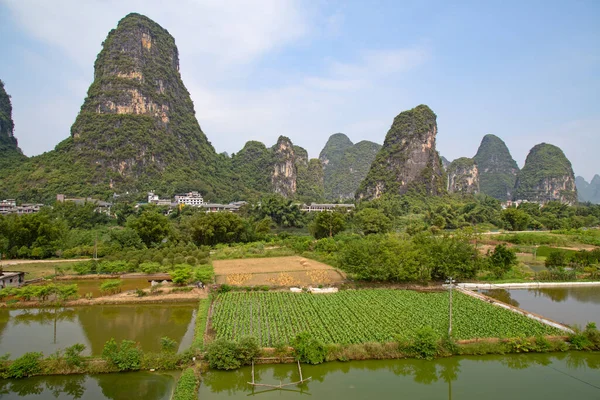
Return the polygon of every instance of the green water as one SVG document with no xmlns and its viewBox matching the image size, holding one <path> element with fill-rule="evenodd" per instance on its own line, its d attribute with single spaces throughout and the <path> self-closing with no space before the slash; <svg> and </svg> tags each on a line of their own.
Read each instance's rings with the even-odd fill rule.
<svg viewBox="0 0 600 400">
<path fill-rule="evenodd" d="M 174 388 L 177 375 L 160 373 L 136 372 L 128 373 L 93 375 L 79 375 L 36 377 L 20 380 L 0 380 L 0 399 L 33 399 L 37 400 L 66 399 L 98 400 L 102 399 L 123 400 L 139 399 L 152 400 L 170 400 Z"/>
<path fill-rule="evenodd" d="M 60 284 L 78 284 L 78 294 L 82 297 L 89 293 L 92 293 L 92 297 L 99 297 L 103 295 L 100 290 L 100 285 L 108 280 L 106 279 L 81 279 L 77 280 L 56 280 L 55 283 Z M 122 292 L 131 291 L 137 289 L 148 289 L 151 285 L 147 278 L 132 278 L 130 279 L 121 279 L 121 288 Z"/>
<path fill-rule="evenodd" d="M 247 382 L 251 382 L 251 369 L 247 367 L 234 371 L 210 371 L 204 375 L 198 398 L 204 400 L 228 398 L 245 398 L 253 393 L 263 399 L 282 399 L 302 397 L 307 394 L 316 399 L 341 399 L 345 400 L 372 399 L 457 399 L 465 400 L 522 399 L 575 399 L 579 400 L 600 399 L 600 353 L 572 353 L 466 357 L 456 357 L 431 361 L 419 360 L 376 360 L 328 363 L 315 366 L 302 365 L 303 377 L 313 377 L 309 382 L 300 386 L 291 386 L 284 390 L 270 390 L 266 388 L 252 388 Z M 299 376 L 296 364 L 256 366 L 256 382 L 274 384 L 298 381 Z"/>
<path fill-rule="evenodd" d="M 10 353 L 13 359 L 26 352 L 40 351 L 47 355 L 76 343 L 86 344 L 86 355 L 100 355 L 106 341 L 113 337 L 118 341 L 127 339 L 139 342 L 143 351 L 160 352 L 160 337 L 167 336 L 179 343 L 180 352 L 192 344 L 197 303 L 188 304 L 163 304 L 90 306 L 66 308 L 10 309 L 0 308 L 0 355 Z"/>
<path fill-rule="evenodd" d="M 482 293 L 502 301 L 568 325 L 578 325 L 583 327 L 589 322 L 593 321 L 600 327 L 600 287 L 596 286 L 543 288 L 533 289 L 505 289 L 481 290 Z"/>
</svg>

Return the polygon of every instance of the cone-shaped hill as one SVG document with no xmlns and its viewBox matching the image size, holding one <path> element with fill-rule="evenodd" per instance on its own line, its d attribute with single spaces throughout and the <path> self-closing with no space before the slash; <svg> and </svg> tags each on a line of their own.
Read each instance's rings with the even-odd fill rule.
<svg viewBox="0 0 600 400">
<path fill-rule="evenodd" d="M 365 179 L 361 184 L 356 195 L 356 199 L 376 199 L 385 193 L 404 194 L 410 189 L 414 189 L 429 195 L 439 195 L 446 192 L 446 183 L 443 177 L 443 171 L 441 161 L 436 148 L 437 122 L 435 113 L 426 105 L 420 105 L 412 109 L 401 113 L 395 118 L 382 147 L 377 154 Z"/>
<path fill-rule="evenodd" d="M 545 203 L 549 201 L 558 201 L 571 204 L 577 201 L 577 190 L 575 184 L 575 179 L 571 164 L 561 149 L 556 146 L 546 143 L 542 143 L 533 147 L 530 151 L 526 159 L 524 166 L 518 175 L 515 191 L 515 199 L 533 201 L 541 203 Z"/>
<path fill-rule="evenodd" d="M 512 157 L 508 148 L 502 139 L 492 134 L 489 134 L 484 136 L 476 154 L 473 159 L 478 167 L 480 191 L 483 193 L 502 201 L 511 200 L 513 193 L 517 174 L 519 170 L 517 163 Z"/>
<path fill-rule="evenodd" d="M 60 143 L 54 151 L 32 159 L 21 171 L 4 183 L 7 191 L 15 193 L 18 185 L 20 197 L 31 199 L 47 200 L 59 193 L 78 195 L 108 195 L 114 192 L 156 190 L 165 194 L 194 189 L 199 190 L 208 198 L 221 199 L 229 197 L 233 192 L 227 158 L 217 154 L 198 124 L 191 98 L 180 77 L 178 51 L 173 37 L 163 28 L 147 17 L 137 14 L 129 14 L 119 22 L 117 28 L 110 31 L 96 60 L 94 68 L 94 80 L 89 89 L 87 97 L 71 129 L 71 137 Z"/>
</svg>

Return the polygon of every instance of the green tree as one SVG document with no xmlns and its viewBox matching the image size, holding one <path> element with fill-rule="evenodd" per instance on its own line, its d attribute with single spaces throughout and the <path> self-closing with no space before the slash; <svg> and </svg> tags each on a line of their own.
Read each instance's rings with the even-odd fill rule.
<svg viewBox="0 0 600 400">
<path fill-rule="evenodd" d="M 517 208 L 510 207 L 502 211 L 502 219 L 507 229 L 514 231 L 518 231 L 525 230 L 529 223 L 530 218 L 527 213 Z"/>
<path fill-rule="evenodd" d="M 391 227 L 391 221 L 381 210 L 372 208 L 366 208 L 356 213 L 355 217 L 359 228 L 365 235 L 390 232 Z"/>
<path fill-rule="evenodd" d="M 168 218 L 161 214 L 154 208 L 145 209 L 138 218 L 133 219 L 128 222 L 128 227 L 136 231 L 139 236 L 146 246 L 150 246 L 159 243 L 169 235 L 171 228 Z"/>
<path fill-rule="evenodd" d="M 496 246 L 494 250 L 490 255 L 488 259 L 490 269 L 494 274 L 495 276 L 499 278 L 511 269 L 511 267 L 517 264 L 517 258 L 515 252 L 507 247 L 503 244 L 501 244 Z"/>
<path fill-rule="evenodd" d="M 332 212 L 326 211 L 318 213 L 310 227 L 311 232 L 315 238 L 320 239 L 326 237 L 332 237 L 345 229 L 346 223 L 346 216 L 344 212 L 336 211 Z"/>
</svg>

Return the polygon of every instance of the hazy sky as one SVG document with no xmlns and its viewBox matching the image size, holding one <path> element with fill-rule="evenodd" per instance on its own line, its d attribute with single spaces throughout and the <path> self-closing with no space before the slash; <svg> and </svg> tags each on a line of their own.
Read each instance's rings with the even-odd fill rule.
<svg viewBox="0 0 600 400">
<path fill-rule="evenodd" d="M 530 148 L 543 141 L 562 147 L 577 173 L 590 180 L 600 167 L 600 1 L 531 1 L 474 1 L 451 5 L 447 1 L 217 0 L 180 0 L 169 2 L 154 0 L 0 0 L 0 77 L 12 99 L 15 134 L 24 153 L 31 156 L 53 149 L 68 134 L 93 78 L 93 63 L 107 34 L 128 13 L 137 12 L 152 18 L 174 36 L 179 50 L 182 79 L 192 95 L 199 124 L 218 152 L 237 152 L 249 140 L 260 140 L 270 147 L 280 135 L 286 135 L 316 158 L 330 134 L 343 131 L 355 142 L 366 139 L 382 143 L 395 115 L 424 102 L 438 114 L 438 151 L 449 159 L 474 155 L 483 135 L 490 132 L 502 138 L 521 167 Z"/>
</svg>

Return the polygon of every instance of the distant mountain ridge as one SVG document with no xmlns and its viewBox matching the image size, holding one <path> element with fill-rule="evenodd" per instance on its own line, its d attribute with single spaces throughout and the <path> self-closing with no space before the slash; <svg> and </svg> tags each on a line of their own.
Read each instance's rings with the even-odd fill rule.
<svg viewBox="0 0 600 400">
<path fill-rule="evenodd" d="M 578 197 L 579 202 L 589 202 L 595 204 L 600 204 L 600 175 L 596 174 L 589 184 L 582 176 L 577 176 L 575 181 L 577 189 Z"/>
<path fill-rule="evenodd" d="M 344 201 L 353 199 L 360 184 L 366 176 L 371 165 L 377 153 L 383 147 L 376 143 L 365 140 L 355 144 L 345 135 L 341 133 L 337 133 L 330 137 L 320 154 L 319 158 L 323 166 L 324 184 L 324 197 L 331 201 Z"/>
</svg>

